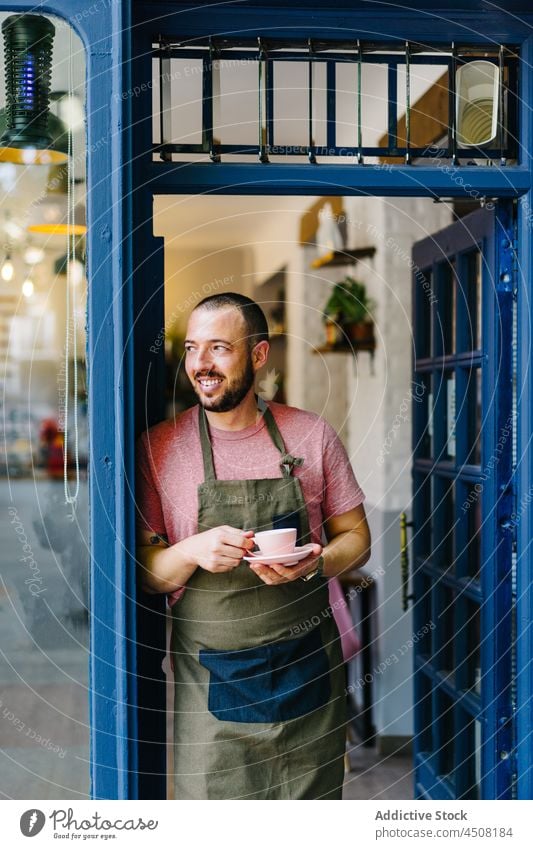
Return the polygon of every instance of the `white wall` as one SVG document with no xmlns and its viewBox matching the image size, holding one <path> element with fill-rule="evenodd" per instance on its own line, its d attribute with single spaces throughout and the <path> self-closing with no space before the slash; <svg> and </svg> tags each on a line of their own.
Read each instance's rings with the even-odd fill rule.
<svg viewBox="0 0 533 849">
<path fill-rule="evenodd" d="M 165 331 L 175 330 L 184 331 L 189 314 L 195 304 L 208 295 L 229 291 L 235 291 L 250 294 L 253 278 L 253 253 L 251 247 L 207 249 L 200 251 L 165 245 Z"/>
<path fill-rule="evenodd" d="M 370 373 L 368 353 L 359 354 L 357 378 L 347 372 L 347 388 L 349 423 L 349 450 L 356 473 L 367 496 L 366 508 L 373 537 L 372 556 L 366 571 L 377 573 L 377 609 L 374 667 L 388 658 L 390 665 L 374 679 L 377 731 L 382 736 L 408 735 L 412 733 L 412 651 L 399 656 L 398 650 L 412 635 L 412 614 L 402 612 L 399 552 L 399 514 L 405 509 L 410 519 L 411 489 L 411 400 L 413 388 L 411 382 L 412 357 L 411 276 L 410 258 L 413 243 L 452 223 L 448 206 L 424 199 L 346 198 L 346 208 L 351 230 L 350 245 L 374 244 L 378 251 L 371 263 L 356 265 L 356 276 L 368 284 L 369 293 L 377 302 L 375 318 L 377 346 L 374 358 L 375 375 Z"/>
</svg>

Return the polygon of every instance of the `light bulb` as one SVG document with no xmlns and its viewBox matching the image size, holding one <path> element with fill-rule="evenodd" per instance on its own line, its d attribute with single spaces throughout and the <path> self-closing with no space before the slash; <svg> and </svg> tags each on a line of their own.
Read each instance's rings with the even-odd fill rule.
<svg viewBox="0 0 533 849">
<path fill-rule="evenodd" d="M 26 250 L 24 256 L 24 260 L 27 265 L 34 265 L 39 263 L 43 261 L 44 257 L 44 250 L 39 247 L 30 245 Z"/>
<path fill-rule="evenodd" d="M 7 255 L 2 266 L 0 274 L 2 278 L 5 282 L 9 282 L 13 279 L 14 273 L 14 267 L 9 255 Z"/>
<path fill-rule="evenodd" d="M 30 278 L 26 278 L 22 285 L 22 293 L 26 298 L 30 298 L 34 291 L 34 283 Z"/>
<path fill-rule="evenodd" d="M 84 278 L 84 264 L 79 260 L 75 259 L 69 261 L 69 267 L 70 279 L 73 285 L 79 285 Z"/>
</svg>

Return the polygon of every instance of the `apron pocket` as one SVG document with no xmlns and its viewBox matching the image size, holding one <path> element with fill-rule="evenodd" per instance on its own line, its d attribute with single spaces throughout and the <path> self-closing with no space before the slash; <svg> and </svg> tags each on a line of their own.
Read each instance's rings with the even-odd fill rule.
<svg viewBox="0 0 533 849">
<path fill-rule="evenodd" d="M 328 658 L 322 642 L 321 632 L 319 627 L 301 637 L 282 642 L 240 650 L 224 651 L 208 649 L 199 651 L 199 663 L 210 672 L 208 703 L 208 709 L 218 720 L 253 723 L 276 723 L 299 717 L 325 705 L 331 694 Z"/>
</svg>

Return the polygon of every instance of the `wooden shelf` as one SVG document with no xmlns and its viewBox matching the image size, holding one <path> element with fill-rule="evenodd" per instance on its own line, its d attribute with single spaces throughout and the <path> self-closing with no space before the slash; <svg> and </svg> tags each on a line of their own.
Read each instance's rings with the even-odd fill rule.
<svg viewBox="0 0 533 849">
<path fill-rule="evenodd" d="M 312 352 L 313 354 L 324 353 L 348 353 L 355 354 L 361 351 L 367 351 L 372 353 L 375 351 L 376 345 L 375 341 L 371 342 L 355 342 L 352 344 L 338 344 L 334 346 L 328 345 L 324 345 L 317 348 L 313 348 Z"/>
<path fill-rule="evenodd" d="M 376 251 L 375 246 L 370 246 L 363 248 L 331 252 L 314 260 L 311 264 L 311 268 L 317 268 L 332 267 L 346 265 L 352 265 L 356 263 L 361 259 L 368 257 L 373 257 Z"/>
</svg>

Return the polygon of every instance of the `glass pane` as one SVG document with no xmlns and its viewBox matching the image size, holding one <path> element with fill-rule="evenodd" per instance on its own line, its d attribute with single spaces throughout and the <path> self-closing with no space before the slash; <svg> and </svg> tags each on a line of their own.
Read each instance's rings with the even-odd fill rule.
<svg viewBox="0 0 533 849">
<path fill-rule="evenodd" d="M 473 690 L 476 694 L 480 694 L 481 686 L 480 650 L 481 630 L 480 617 L 481 617 L 479 605 L 471 600 L 465 601 L 466 607 L 466 615 L 465 632 L 464 637 L 466 642 L 467 650 L 465 662 L 466 672 L 466 679 L 465 684 L 467 688 Z"/>
<path fill-rule="evenodd" d="M 431 309 L 431 298 L 432 276 L 431 270 L 427 269 L 424 272 L 415 270 L 416 288 L 416 325 L 415 329 L 416 337 L 416 357 L 420 359 L 430 358 L 432 350 L 431 340 L 432 332 Z"/>
<path fill-rule="evenodd" d="M 220 97 L 219 104 L 220 128 L 214 127 L 215 140 L 222 144 L 232 144 L 257 145 L 259 134 L 259 118 L 258 93 L 259 63 L 248 59 L 238 60 L 225 59 L 219 62 L 220 70 Z M 201 105 L 202 97 L 200 89 L 198 104 Z"/>
<path fill-rule="evenodd" d="M 432 578 L 423 572 L 419 566 L 419 572 L 416 578 L 416 596 L 418 608 L 416 632 L 413 639 L 416 643 L 418 654 L 430 657 L 432 652 L 432 635 L 436 626 L 432 617 Z"/>
<path fill-rule="evenodd" d="M 450 783 L 454 784 L 454 707 L 452 699 L 445 692 L 439 691 L 437 697 L 438 713 L 436 717 L 436 722 L 438 727 L 437 738 L 439 746 L 437 755 L 438 761 L 438 768 L 439 774 L 447 779 Z"/>
<path fill-rule="evenodd" d="M 434 750 L 433 735 L 432 687 L 431 679 L 419 671 L 415 677 L 415 688 L 416 708 L 418 711 L 418 723 L 419 743 L 420 750 L 429 754 Z"/>
<path fill-rule="evenodd" d="M 165 113 L 164 120 L 168 137 L 163 140 L 168 143 L 199 144 L 202 140 L 202 110 L 203 64 L 200 59 L 181 59 L 172 57 L 166 71 L 168 79 L 163 75 L 163 93 L 168 97 L 164 105 Z M 161 142 L 161 107 L 160 64 L 159 59 L 152 59 L 153 83 L 152 87 L 153 129 L 153 138 L 156 143 Z M 171 102 L 173 108 L 168 108 Z"/>
<path fill-rule="evenodd" d="M 414 531 L 413 541 L 417 555 L 426 558 L 431 555 L 431 522 L 432 518 L 431 499 L 431 478 L 416 473 L 414 481 L 415 485 L 414 495 L 417 512 L 420 518 Z"/>
<path fill-rule="evenodd" d="M 430 405 L 432 401 L 431 384 L 431 375 L 426 373 L 416 375 L 412 385 L 413 413 L 416 431 L 418 435 L 418 442 L 414 450 L 415 456 L 419 457 L 428 458 L 432 456 L 432 410 Z"/>
<path fill-rule="evenodd" d="M 274 110 L 274 123 L 275 133 L 273 153 L 281 154 L 285 152 L 284 148 L 306 148 L 309 140 L 309 62 L 287 62 L 279 61 L 274 63 L 275 85 Z M 327 99 L 326 62 L 315 62 L 313 68 L 313 138 L 316 146 L 323 149 L 326 145 L 326 103 Z"/>
<path fill-rule="evenodd" d="M 480 576 L 481 566 L 480 543 L 481 545 L 481 519 L 482 511 L 481 507 L 482 499 L 482 482 L 471 486 L 467 502 L 469 506 L 466 513 L 468 532 L 467 565 L 468 575 L 475 580 L 479 580 Z"/>
<path fill-rule="evenodd" d="M 481 466 L 481 445 L 482 423 L 482 373 L 480 368 L 469 370 L 466 393 L 467 397 L 467 410 L 468 408 L 466 433 L 467 435 L 466 458 L 466 464 Z"/>
<path fill-rule="evenodd" d="M 86 289 L 83 236 L 76 243 L 77 258 L 66 272 L 67 236 L 33 232 L 29 242 L 26 229 L 29 197 L 45 199 L 51 207 L 67 201 L 59 191 L 74 168 L 76 204 L 85 204 L 85 129 L 74 121 L 84 110 L 84 46 L 72 32 L 74 97 L 55 100 L 52 109 L 70 123 L 73 151 L 69 164 L 48 170 L 42 166 L 0 164 L 0 180 L 5 191 L 11 169 L 18 168 L 16 180 L 1 202 L 13 226 L 11 252 L 14 273 L 9 281 L 3 280 L 0 308 L 0 344 L 3 367 L 3 413 L 0 423 L 0 437 L 5 448 L 0 469 L 2 515 L 8 519 L 1 524 L 0 683 L 0 746 L 4 753 L 0 775 L 0 795 L 17 799 L 74 799 L 89 798 L 88 621 L 89 577 L 87 459 L 88 452 L 87 393 L 85 374 L 85 323 Z M 51 89 L 59 94 L 68 90 L 70 30 L 65 21 L 51 19 L 55 28 Z M 68 494 L 75 495 L 77 461 L 81 470 L 76 510 L 66 503 L 63 476 L 66 453 Z M 70 316 L 66 331 L 66 286 L 70 288 Z M 21 238 L 16 239 L 16 225 L 20 225 Z M 0 264 L 6 256 L 0 247 Z"/>
<path fill-rule="evenodd" d="M 453 354 L 456 350 L 456 295 L 455 262 L 449 260 L 439 264 L 437 270 L 437 301 L 435 335 L 435 356 Z"/>
<path fill-rule="evenodd" d="M 482 731 L 482 724 L 479 720 L 475 720 L 475 731 L 474 735 L 475 747 L 475 781 L 478 792 L 478 798 L 481 798 L 481 780 L 482 772 L 481 761 Z"/>
<path fill-rule="evenodd" d="M 482 305 L 481 262 L 481 253 L 477 250 L 468 255 L 466 265 L 467 272 L 466 287 L 466 294 L 467 318 L 468 322 L 467 331 L 467 346 L 466 350 L 473 350 L 480 349 L 482 341 L 481 335 Z"/>
<path fill-rule="evenodd" d="M 456 717 L 455 762 L 456 771 L 455 775 L 458 798 L 463 799 L 479 799 L 479 789 L 476 774 L 477 761 L 479 744 L 477 737 L 476 721 L 465 711 L 461 709 L 460 704 L 455 707 Z"/>
<path fill-rule="evenodd" d="M 445 435 L 446 441 L 445 458 L 453 462 L 456 457 L 456 420 L 457 416 L 456 403 L 456 377 L 454 372 L 447 372 L 445 385 L 446 389 L 446 430 Z"/>
<path fill-rule="evenodd" d="M 433 636 L 435 645 L 434 663 L 438 671 L 448 676 L 453 684 L 455 672 L 454 643 L 456 632 L 455 599 L 455 592 L 443 584 L 441 579 L 435 587 L 436 595 L 435 606 L 437 621 Z"/>
<path fill-rule="evenodd" d="M 435 477 L 433 482 L 434 488 L 433 512 L 434 516 L 433 529 L 433 557 L 436 565 L 445 570 L 454 570 L 455 532 L 455 509 L 454 486 L 453 481 L 446 478 Z"/>
</svg>

